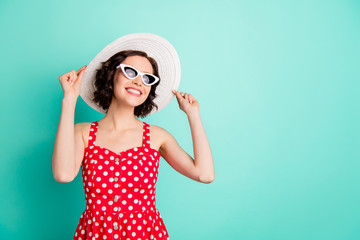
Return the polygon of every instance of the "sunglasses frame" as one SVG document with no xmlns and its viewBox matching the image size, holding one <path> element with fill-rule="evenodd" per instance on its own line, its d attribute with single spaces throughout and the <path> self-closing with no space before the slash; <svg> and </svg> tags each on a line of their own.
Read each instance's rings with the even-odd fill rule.
<svg viewBox="0 0 360 240">
<path fill-rule="evenodd" d="M 160 80 L 159 77 L 155 76 L 155 75 L 148 73 L 144 73 L 138 70 L 132 66 L 120 63 L 116 68 L 118 68 L 120 67 L 125 76 L 129 79 L 134 79 L 140 75 L 143 83 L 148 86 L 154 85 L 156 83 Z M 128 67 L 132 69 L 137 73 L 135 77 L 132 78 L 127 75 L 125 69 L 125 67 Z M 153 83 L 149 84 L 147 84 L 143 78 L 144 75 L 148 75 L 154 77 L 155 79 L 155 81 Z"/>
</svg>

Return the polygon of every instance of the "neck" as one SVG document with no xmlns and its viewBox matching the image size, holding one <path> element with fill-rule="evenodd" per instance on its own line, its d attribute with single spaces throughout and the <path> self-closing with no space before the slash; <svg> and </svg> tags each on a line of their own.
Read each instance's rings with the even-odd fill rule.
<svg viewBox="0 0 360 240">
<path fill-rule="evenodd" d="M 104 118 L 103 118 L 99 121 L 104 127 L 110 131 L 115 131 L 117 132 L 126 129 L 138 126 L 139 122 L 139 120 L 135 117 L 134 112 L 134 107 L 132 106 L 122 104 L 117 101 L 112 101 L 109 108 L 107 113 Z"/>
</svg>

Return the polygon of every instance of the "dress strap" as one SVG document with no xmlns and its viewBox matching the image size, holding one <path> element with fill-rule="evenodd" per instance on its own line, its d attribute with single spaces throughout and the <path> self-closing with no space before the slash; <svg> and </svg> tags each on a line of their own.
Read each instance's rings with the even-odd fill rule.
<svg viewBox="0 0 360 240">
<path fill-rule="evenodd" d="M 150 125 L 148 123 L 144 122 L 143 123 L 143 142 L 142 146 L 145 147 L 151 148 L 150 147 Z"/>
<path fill-rule="evenodd" d="M 88 146 L 94 145 L 96 138 L 97 131 L 98 127 L 98 122 L 96 121 L 94 122 L 92 122 L 90 128 L 89 136 L 88 141 Z"/>
</svg>

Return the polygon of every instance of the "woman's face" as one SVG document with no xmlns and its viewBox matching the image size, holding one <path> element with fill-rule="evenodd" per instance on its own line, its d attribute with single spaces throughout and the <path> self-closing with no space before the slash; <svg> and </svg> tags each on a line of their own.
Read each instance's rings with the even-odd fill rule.
<svg viewBox="0 0 360 240">
<path fill-rule="evenodd" d="M 120 68 L 118 68 L 114 77 L 114 92 L 115 98 L 127 104 L 135 107 L 141 105 L 147 98 L 151 90 L 151 86 L 148 86 L 143 83 L 140 75 L 133 79 L 128 79 L 124 74 Z M 146 57 L 138 56 L 130 56 L 125 59 L 122 63 L 133 67 L 142 72 L 147 73 L 153 74 L 153 70 L 152 66 L 150 62 Z"/>
</svg>

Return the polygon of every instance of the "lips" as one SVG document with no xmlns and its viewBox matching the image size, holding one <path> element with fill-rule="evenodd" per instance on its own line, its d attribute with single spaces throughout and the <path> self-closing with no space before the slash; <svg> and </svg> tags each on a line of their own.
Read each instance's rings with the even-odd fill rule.
<svg viewBox="0 0 360 240">
<path fill-rule="evenodd" d="M 136 96 L 140 96 L 142 94 L 141 90 L 131 87 L 127 88 L 125 88 L 127 91 L 129 93 Z"/>
</svg>

